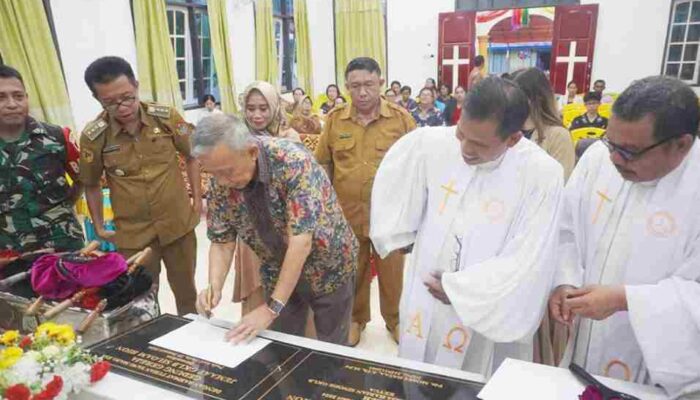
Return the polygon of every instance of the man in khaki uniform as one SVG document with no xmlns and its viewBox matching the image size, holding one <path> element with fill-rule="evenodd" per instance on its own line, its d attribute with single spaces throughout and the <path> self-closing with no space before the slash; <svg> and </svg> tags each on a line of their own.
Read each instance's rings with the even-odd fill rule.
<svg viewBox="0 0 700 400">
<path fill-rule="evenodd" d="M 198 163 L 190 154 L 189 134 L 194 130 L 172 107 L 157 104 L 140 102 L 138 98 L 138 83 L 129 64 L 119 57 L 103 57 L 93 62 L 85 71 L 85 80 L 96 98 L 106 110 L 85 127 L 81 137 L 80 180 L 86 187 L 86 197 L 97 235 L 114 241 L 120 253 L 127 257 L 149 245 L 154 252 L 146 268 L 157 283 L 162 259 L 165 264 L 168 280 L 175 296 L 178 314 L 195 313 L 196 292 L 194 281 L 194 273 L 196 262 L 196 239 L 194 228 L 198 224 L 201 211 L 201 183 Z M 108 232 L 103 227 L 101 179 L 104 172 L 109 187 L 117 232 Z M 192 201 L 188 195 L 184 180 L 178 166 L 178 152 L 186 159 L 188 180 L 197 184 L 192 185 Z"/>
<path fill-rule="evenodd" d="M 345 215 L 351 225 L 360 245 L 353 317 L 348 343 L 352 346 L 357 345 L 366 324 L 370 319 L 370 293 L 371 275 L 370 258 L 373 253 L 379 280 L 381 313 L 394 340 L 398 342 L 399 304 L 403 282 L 403 255 L 395 251 L 382 260 L 374 253 L 369 237 L 370 199 L 374 177 L 380 163 L 390 146 L 401 137 L 415 128 L 415 120 L 401 107 L 380 98 L 380 91 L 384 84 L 379 66 L 372 58 L 361 57 L 351 61 L 345 70 L 346 88 L 351 93 L 352 105 L 338 106 L 329 114 L 315 154 L 317 159 L 326 169 L 337 193 Z"/>
</svg>

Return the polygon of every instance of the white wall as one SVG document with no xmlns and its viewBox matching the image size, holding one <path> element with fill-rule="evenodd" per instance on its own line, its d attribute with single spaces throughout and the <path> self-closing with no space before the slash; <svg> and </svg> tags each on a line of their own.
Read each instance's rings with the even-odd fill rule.
<svg viewBox="0 0 700 400">
<path fill-rule="evenodd" d="M 620 92 L 634 80 L 651 75 L 660 75 L 671 4 L 671 0 L 581 0 L 582 4 L 599 4 L 599 13 L 591 83 L 597 79 L 605 79 L 609 91 Z"/>
<path fill-rule="evenodd" d="M 388 82 L 398 80 L 404 85 L 409 85 L 415 94 L 423 86 L 426 78 L 430 77 L 437 79 L 438 14 L 442 12 L 454 12 L 455 0 L 425 0 L 417 1 L 395 0 L 387 0 L 387 6 Z"/>
<path fill-rule="evenodd" d="M 313 73 L 314 95 L 324 93 L 327 86 L 332 83 L 336 83 L 335 70 L 335 42 L 334 29 L 333 0 L 307 0 L 307 16 L 309 24 L 309 33 L 311 45 L 311 50 Z"/>
<path fill-rule="evenodd" d="M 137 73 L 135 41 L 129 0 L 51 0 L 51 7 L 67 86 L 77 130 L 82 130 L 86 123 L 95 118 L 102 108 L 94 98 L 84 82 L 84 72 L 88 65 L 97 58 L 108 55 L 121 56 L 131 63 L 135 73 Z"/>
<path fill-rule="evenodd" d="M 237 92 L 236 96 L 244 91 L 247 86 L 255 80 L 255 32 L 254 9 L 253 3 L 249 1 L 233 0 L 228 0 L 227 4 L 228 20 L 230 35 L 230 42 L 233 59 L 233 64 L 235 87 Z"/>
</svg>

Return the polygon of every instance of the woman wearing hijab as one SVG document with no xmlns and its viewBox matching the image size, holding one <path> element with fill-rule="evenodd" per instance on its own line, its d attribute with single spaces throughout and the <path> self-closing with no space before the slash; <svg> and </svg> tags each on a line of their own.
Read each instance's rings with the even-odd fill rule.
<svg viewBox="0 0 700 400">
<path fill-rule="evenodd" d="M 281 137 L 300 142 L 299 134 L 293 129 L 287 127 L 285 115 L 280 96 L 276 88 L 267 82 L 257 81 L 248 86 L 243 94 L 244 114 L 246 123 L 254 135 Z M 234 302 L 242 302 L 242 315 L 246 314 L 263 304 L 265 300 L 259 273 L 260 260 L 250 247 L 238 240 L 236 246 L 236 250 L 234 258 L 234 267 L 236 271 L 234 287 Z"/>
<path fill-rule="evenodd" d="M 302 142 L 310 151 L 314 151 L 318 143 L 321 132 L 321 124 L 319 116 L 313 113 L 312 108 L 312 101 L 309 96 L 305 96 L 295 109 L 290 124 L 291 128 L 298 132 Z"/>
</svg>

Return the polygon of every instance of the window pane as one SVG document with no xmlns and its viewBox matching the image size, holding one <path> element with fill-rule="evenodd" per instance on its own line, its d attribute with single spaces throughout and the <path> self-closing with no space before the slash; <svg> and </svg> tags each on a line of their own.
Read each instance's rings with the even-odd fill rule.
<svg viewBox="0 0 700 400">
<path fill-rule="evenodd" d="M 184 35 L 185 28 L 184 13 L 179 11 L 177 12 L 176 13 L 176 34 L 180 35 Z"/>
<path fill-rule="evenodd" d="M 686 25 L 674 25 L 672 29 L 671 40 L 671 42 L 684 42 L 685 38 Z"/>
<path fill-rule="evenodd" d="M 293 15 L 293 0 L 286 0 L 286 13 L 289 15 Z"/>
<path fill-rule="evenodd" d="M 682 49 L 683 45 L 670 45 L 669 48 L 668 61 L 680 61 L 681 59 Z"/>
<path fill-rule="evenodd" d="M 695 69 L 695 63 L 685 63 L 682 65 L 680 79 L 683 80 L 692 80 L 694 75 Z"/>
<path fill-rule="evenodd" d="M 210 37 L 210 31 L 209 20 L 208 15 L 204 14 L 202 16 L 202 27 L 201 36 L 204 37 Z"/>
<path fill-rule="evenodd" d="M 700 22 L 700 1 L 694 1 L 693 3 L 690 21 L 695 22 Z"/>
<path fill-rule="evenodd" d="M 666 75 L 669 76 L 674 77 L 678 77 L 679 70 L 680 68 L 680 64 L 667 64 L 666 71 Z"/>
<path fill-rule="evenodd" d="M 211 94 L 212 90 L 211 84 L 211 80 L 206 78 L 204 79 L 203 80 L 203 84 L 205 93 L 210 94 Z"/>
<path fill-rule="evenodd" d="M 172 35 L 173 33 L 173 11 L 169 10 L 167 11 L 167 15 L 169 34 Z"/>
<path fill-rule="evenodd" d="M 273 0 L 273 13 L 280 14 L 281 14 L 281 0 Z"/>
<path fill-rule="evenodd" d="M 185 74 L 186 67 L 185 60 L 176 60 L 176 66 L 179 80 L 180 79 L 186 79 L 186 72 Z"/>
<path fill-rule="evenodd" d="M 685 22 L 688 20 L 689 8 L 689 3 L 680 3 L 676 6 L 674 22 Z"/>
<path fill-rule="evenodd" d="M 185 57 L 185 38 L 183 37 L 178 37 L 176 40 L 176 52 L 175 56 L 178 58 Z"/>
<path fill-rule="evenodd" d="M 689 25 L 686 41 L 691 42 L 693 42 L 700 41 L 700 24 Z"/>
<path fill-rule="evenodd" d="M 687 44 L 685 47 L 685 51 L 683 57 L 683 61 L 689 61 L 694 62 L 697 60 L 698 46 L 697 44 Z"/>
<path fill-rule="evenodd" d="M 205 57 L 210 57 L 211 55 L 211 40 L 208 38 L 204 38 L 206 39 L 202 39 L 202 56 Z"/>
<path fill-rule="evenodd" d="M 180 83 L 180 87 L 181 95 L 183 100 L 186 99 L 186 83 L 185 81 L 181 81 Z"/>
<path fill-rule="evenodd" d="M 207 58 L 202 60 L 203 70 L 203 77 L 209 77 L 211 74 L 211 59 Z"/>
</svg>

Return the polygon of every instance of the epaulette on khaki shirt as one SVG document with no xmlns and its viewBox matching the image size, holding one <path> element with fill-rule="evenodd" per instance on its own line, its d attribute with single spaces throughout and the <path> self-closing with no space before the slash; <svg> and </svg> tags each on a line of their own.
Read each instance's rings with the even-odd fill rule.
<svg viewBox="0 0 700 400">
<path fill-rule="evenodd" d="M 188 159 L 191 155 L 189 136 L 194 129 L 173 107 L 152 103 L 141 103 L 140 112 L 142 127 L 139 133 L 133 136 L 125 131 L 120 124 L 104 112 L 95 120 L 88 124 L 81 135 L 80 180 L 87 186 L 99 185 L 101 177 L 105 174 L 110 193 L 117 229 L 115 240 L 117 247 L 132 249 L 144 247 L 157 237 L 162 246 L 177 240 L 196 226 L 199 216 L 194 214 L 178 162 L 177 153 Z"/>
<path fill-rule="evenodd" d="M 356 235 L 367 238 L 369 234 L 369 212 L 372 184 L 379 165 L 385 154 L 396 141 L 416 127 L 414 119 L 406 110 L 399 106 L 381 99 L 379 117 L 364 127 L 357 121 L 355 108 L 349 105 L 334 108 L 327 116 L 323 132 L 315 151 L 315 155 L 320 164 L 331 167 L 334 187 L 338 195 L 342 208 Z"/>
</svg>

